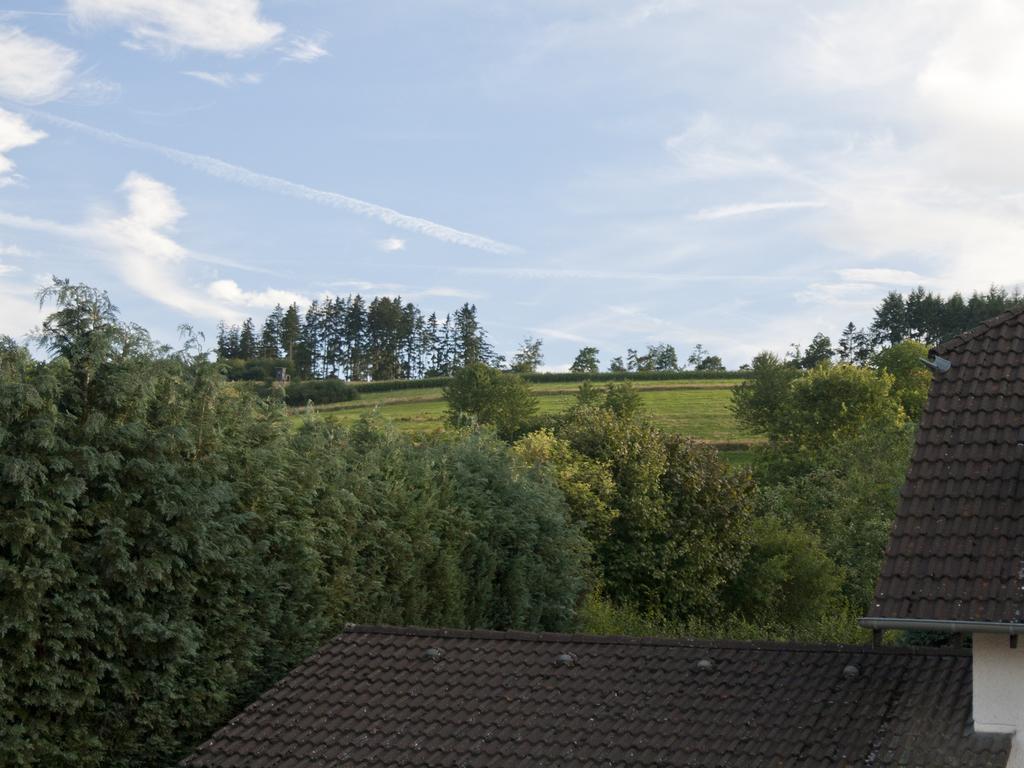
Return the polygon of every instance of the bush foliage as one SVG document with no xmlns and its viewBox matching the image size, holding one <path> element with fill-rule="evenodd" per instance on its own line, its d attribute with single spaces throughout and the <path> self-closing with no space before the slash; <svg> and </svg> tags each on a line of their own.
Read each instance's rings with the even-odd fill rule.
<svg viewBox="0 0 1024 768">
<path fill-rule="evenodd" d="M 292 431 L 281 407 L 230 385 L 192 344 L 176 355 L 155 346 L 141 329 L 120 322 L 105 294 L 61 281 L 48 292 L 59 308 L 44 324 L 39 337 L 52 357 L 41 363 L 8 339 L 0 347 L 0 632 L 0 764 L 15 767 L 163 766 L 189 748 L 347 621 L 555 630 L 568 628 L 585 585 L 587 547 L 554 483 L 487 434 L 457 435 L 417 444 L 363 422 L 350 433 L 314 420 Z"/>
</svg>

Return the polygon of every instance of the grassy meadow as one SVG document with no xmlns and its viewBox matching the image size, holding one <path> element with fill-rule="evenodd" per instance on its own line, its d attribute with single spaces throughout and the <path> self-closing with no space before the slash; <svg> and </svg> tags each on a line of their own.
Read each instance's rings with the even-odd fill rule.
<svg viewBox="0 0 1024 768">
<path fill-rule="evenodd" d="M 736 380 L 635 381 L 633 385 L 640 394 L 646 411 L 663 430 L 692 437 L 712 443 L 727 453 L 727 457 L 735 464 L 747 464 L 750 459 L 750 448 L 759 438 L 742 430 L 730 410 L 732 388 L 738 384 Z M 432 431 L 444 427 L 446 405 L 441 387 L 362 393 L 359 400 L 315 407 L 318 413 L 347 424 L 364 414 L 375 410 L 401 431 L 410 432 Z M 556 413 L 573 405 L 578 384 L 559 382 L 531 383 L 531 388 L 538 398 L 540 414 Z M 300 419 L 303 408 L 295 409 L 295 418 Z"/>
</svg>

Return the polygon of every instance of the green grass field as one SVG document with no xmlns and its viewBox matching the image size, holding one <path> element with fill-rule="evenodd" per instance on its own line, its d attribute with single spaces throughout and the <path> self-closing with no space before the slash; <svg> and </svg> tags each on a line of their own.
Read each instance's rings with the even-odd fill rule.
<svg viewBox="0 0 1024 768">
<path fill-rule="evenodd" d="M 737 382 L 733 380 L 681 381 L 634 382 L 634 386 L 640 394 L 646 412 L 663 430 L 696 438 L 716 445 L 726 451 L 731 462 L 738 465 L 748 464 L 751 458 L 750 448 L 758 441 L 757 437 L 742 430 L 730 411 L 731 393 Z M 446 408 L 441 388 L 368 393 L 355 401 L 317 407 L 317 412 L 327 417 L 348 424 L 364 414 L 375 410 L 400 430 L 409 432 L 430 431 L 443 428 Z M 545 414 L 564 410 L 574 403 L 578 385 L 562 383 L 538 383 L 530 386 L 539 399 L 539 412 Z M 301 418 L 301 409 L 296 409 L 295 419 Z"/>
</svg>

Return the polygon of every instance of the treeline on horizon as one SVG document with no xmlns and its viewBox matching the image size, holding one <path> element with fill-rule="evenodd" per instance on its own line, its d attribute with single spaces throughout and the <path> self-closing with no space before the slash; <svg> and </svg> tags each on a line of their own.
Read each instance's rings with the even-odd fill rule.
<svg viewBox="0 0 1024 768">
<path fill-rule="evenodd" d="M 905 295 L 897 291 L 890 291 L 874 310 L 873 320 L 868 327 L 858 327 L 852 321 L 845 326 L 835 344 L 829 336 L 819 332 L 803 350 L 798 344 L 792 344 L 786 358 L 803 368 L 812 368 L 819 363 L 834 358 L 841 362 L 864 364 L 879 350 L 910 340 L 931 346 L 977 326 L 983 322 L 1024 303 L 1024 297 L 1019 288 L 1008 289 L 1000 286 L 992 286 L 985 292 L 974 291 L 966 300 L 960 291 L 945 297 L 919 286 Z"/>
<path fill-rule="evenodd" d="M 217 360 L 227 364 L 230 379 L 272 379 L 276 367 L 283 367 L 296 379 L 343 379 L 351 381 L 380 381 L 447 377 L 468 365 L 479 363 L 520 373 L 535 373 L 544 361 L 543 340 L 527 337 L 510 357 L 496 353 L 478 317 L 477 306 L 467 303 L 440 319 L 436 313 L 425 315 L 419 307 L 398 297 L 375 297 L 368 302 L 360 294 L 314 301 L 303 313 L 296 303 L 285 308 L 279 305 L 259 325 L 250 317 L 240 325 L 219 324 L 216 345 Z M 683 364 L 672 344 L 648 345 L 645 351 L 633 349 L 610 360 L 607 372 L 670 372 L 691 369 L 701 372 L 725 371 L 721 359 L 698 344 Z M 599 349 L 587 346 L 580 350 L 569 370 L 573 373 L 599 373 Z"/>
<path fill-rule="evenodd" d="M 302 312 L 297 304 L 276 307 L 259 325 L 250 317 L 239 325 L 219 324 L 215 352 L 232 379 L 270 380 L 277 367 L 284 367 L 293 379 L 341 379 L 353 381 L 381 381 L 449 377 L 461 368 L 478 362 L 520 373 L 534 373 L 543 362 L 542 339 L 526 338 L 510 357 L 496 353 L 481 322 L 475 305 L 467 303 L 442 318 L 435 313 L 425 314 L 419 307 L 398 297 L 374 297 L 368 301 L 358 294 L 315 301 Z M 890 291 L 875 309 L 872 322 L 864 328 L 848 322 L 834 342 L 826 333 L 818 332 L 805 347 L 792 343 L 785 357 L 790 364 L 809 369 L 826 360 L 864 364 L 880 349 L 911 339 L 931 345 L 962 332 L 1024 301 L 1021 291 L 994 286 L 965 298 L 959 291 L 946 297 L 919 287 L 905 294 Z M 721 359 L 698 344 L 682 363 L 673 344 L 659 343 L 640 351 L 633 349 L 608 359 L 607 373 L 695 371 L 704 372 L 726 371 Z M 569 369 L 574 374 L 597 374 L 601 369 L 600 350 L 588 345 L 580 349 Z M 746 363 L 739 370 L 750 370 Z"/>
</svg>

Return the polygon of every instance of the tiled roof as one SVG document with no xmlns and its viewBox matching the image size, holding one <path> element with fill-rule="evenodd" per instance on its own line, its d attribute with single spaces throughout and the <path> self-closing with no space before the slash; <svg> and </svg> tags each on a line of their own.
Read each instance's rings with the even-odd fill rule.
<svg viewBox="0 0 1024 768">
<path fill-rule="evenodd" d="M 1006 766 L 1010 735 L 973 733 L 971 718 L 971 659 L 964 651 L 653 640 L 528 633 L 353 627 L 342 634 L 284 678 L 183 762 L 186 767 L 305 768 L 333 766 L 508 766 L 737 766 L 883 766 L 984 768 Z"/>
<path fill-rule="evenodd" d="M 916 439 L 916 445 L 869 618 L 943 621 L 1024 622 L 1024 446 L 1024 347 L 1024 312 L 1024 307 L 1004 314 L 937 347 L 934 352 L 952 362 L 949 371 L 935 373 Z"/>
</svg>

